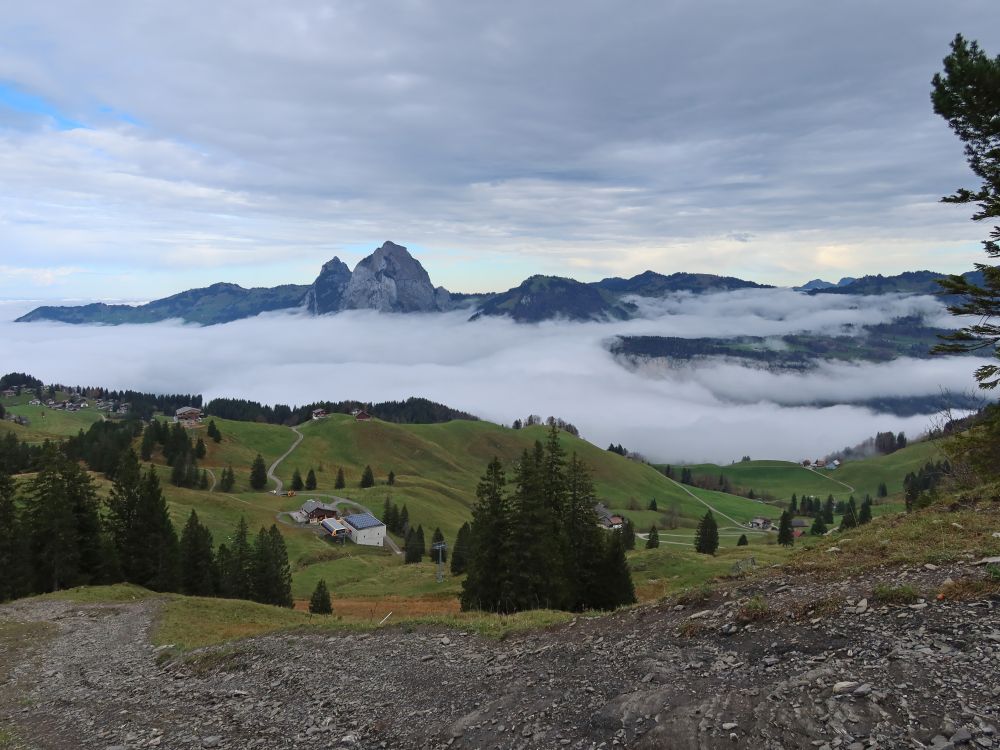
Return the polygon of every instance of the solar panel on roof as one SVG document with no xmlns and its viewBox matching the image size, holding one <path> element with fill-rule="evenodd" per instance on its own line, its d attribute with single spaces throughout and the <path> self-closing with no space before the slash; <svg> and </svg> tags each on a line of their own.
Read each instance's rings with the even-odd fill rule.
<svg viewBox="0 0 1000 750">
<path fill-rule="evenodd" d="M 371 514 L 367 513 L 360 513 L 347 516 L 342 520 L 348 523 L 353 527 L 358 530 L 370 528 L 383 525 L 384 524 Z"/>
</svg>

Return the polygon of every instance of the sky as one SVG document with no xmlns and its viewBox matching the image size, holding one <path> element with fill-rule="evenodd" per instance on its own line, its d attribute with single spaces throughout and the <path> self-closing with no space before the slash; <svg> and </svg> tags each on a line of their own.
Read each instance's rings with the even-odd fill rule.
<svg viewBox="0 0 1000 750">
<path fill-rule="evenodd" d="M 824 4 L 787 0 L 610 3 L 585 0 L 491 4 L 449 0 L 263 2 L 246 0 L 120 2 L 70 0 L 60 3 L 6 3 L 0 26 L 0 299 L 149 299 L 222 280 L 256 286 L 310 282 L 334 254 L 353 264 L 387 239 L 408 246 L 437 283 L 456 291 L 502 290 L 537 272 L 589 280 L 650 270 L 724 273 L 775 284 L 927 268 L 960 273 L 980 258 L 984 228 L 970 222 L 968 208 L 940 205 L 937 198 L 972 182 L 959 141 L 930 109 L 930 82 L 956 31 L 979 40 L 990 55 L 1000 51 L 1000 5 L 993 0 L 847 0 Z"/>
<path fill-rule="evenodd" d="M 941 423 L 941 414 L 895 417 L 849 404 L 877 398 L 975 392 L 973 372 L 980 360 L 968 357 L 940 357 L 929 360 L 898 359 L 884 364 L 825 363 L 807 372 L 777 372 L 718 359 L 688 365 L 627 367 L 608 352 L 608 344 L 620 335 L 722 336 L 729 335 L 778 336 L 794 332 L 843 333 L 846 327 L 887 322 L 904 315 L 919 315 L 928 325 L 956 325 L 939 301 L 930 297 L 806 295 L 778 288 L 692 296 L 682 294 L 643 303 L 640 317 L 629 321 L 577 323 L 557 320 L 527 326 L 502 317 L 468 321 L 468 311 L 419 314 L 385 314 L 364 310 L 317 317 L 290 310 L 208 327 L 169 322 L 148 325 L 84 326 L 44 322 L 10 323 L 27 303 L 0 303 L 0 334 L 6 359 L 45 381 L 173 393 L 201 393 L 207 398 L 226 396 L 293 405 L 340 400 L 384 401 L 423 396 L 501 424 L 532 414 L 557 416 L 578 426 L 583 437 L 602 447 L 614 442 L 654 460 L 673 462 L 710 460 L 728 463 L 750 453 L 754 458 L 813 459 L 861 442 L 879 431 L 905 432 L 912 438 Z M 818 409 L 813 403 L 839 404 Z"/>
</svg>

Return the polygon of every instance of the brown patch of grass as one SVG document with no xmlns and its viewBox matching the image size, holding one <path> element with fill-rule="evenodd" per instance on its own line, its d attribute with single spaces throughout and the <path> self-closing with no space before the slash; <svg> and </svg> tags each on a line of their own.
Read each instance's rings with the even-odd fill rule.
<svg viewBox="0 0 1000 750">
<path fill-rule="evenodd" d="M 975 601 L 996 598 L 1000 597 L 1000 580 L 995 580 L 991 578 L 974 578 L 968 577 L 959 579 L 947 584 L 941 589 L 940 597 L 952 601 Z"/>
<path fill-rule="evenodd" d="M 676 597 L 676 603 L 684 605 L 697 605 L 702 604 L 708 601 L 714 592 L 713 588 L 707 584 L 691 587 L 680 592 Z"/>
<path fill-rule="evenodd" d="M 700 620 L 687 620 L 678 627 L 678 635 L 683 638 L 694 638 L 704 632 L 705 626 Z"/>
<path fill-rule="evenodd" d="M 839 612 L 843 605 L 843 597 L 824 597 L 811 602 L 800 602 L 794 605 L 791 609 L 792 614 L 795 619 L 810 619 L 829 616 Z"/>
</svg>

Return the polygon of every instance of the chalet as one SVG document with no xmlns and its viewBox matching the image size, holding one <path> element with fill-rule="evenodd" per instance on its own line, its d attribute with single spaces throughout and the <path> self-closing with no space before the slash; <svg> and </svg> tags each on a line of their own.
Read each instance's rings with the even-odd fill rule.
<svg viewBox="0 0 1000 750">
<path fill-rule="evenodd" d="M 301 507 L 299 512 L 306 517 L 307 522 L 315 524 L 321 523 L 322 520 L 329 518 L 337 518 L 338 514 L 336 508 L 332 505 L 320 502 L 311 498 L 305 502 Z"/>
<path fill-rule="evenodd" d="M 358 421 L 370 421 L 372 418 L 370 414 L 365 410 L 359 410 L 353 414 L 357 422 Z"/>
<path fill-rule="evenodd" d="M 186 406 L 180 408 L 175 411 L 175 421 L 196 421 L 202 418 L 202 411 L 194 407 Z"/>
<path fill-rule="evenodd" d="M 755 517 L 749 522 L 748 527 L 757 529 L 766 530 L 772 528 L 772 523 L 770 519 L 762 517 Z"/>
<path fill-rule="evenodd" d="M 823 459 L 817 459 L 813 464 L 815 468 L 825 468 L 826 464 L 825 460 Z"/>
<path fill-rule="evenodd" d="M 348 537 L 357 544 L 368 546 L 384 546 L 386 531 L 385 524 L 369 513 L 359 513 L 346 516 L 341 520 L 347 531 Z"/>
<path fill-rule="evenodd" d="M 4 389 L 0 394 L 0 396 L 7 398 L 11 397 L 15 397 L 18 393 L 13 389 Z"/>
<path fill-rule="evenodd" d="M 326 417 L 328 414 L 326 410 L 322 408 L 312 410 L 311 417 L 314 420 L 318 420 Z"/>
<path fill-rule="evenodd" d="M 594 507 L 595 514 L 597 515 L 599 525 L 607 529 L 621 529 L 624 523 L 624 519 L 620 516 L 612 513 L 603 503 L 597 503 Z"/>
</svg>

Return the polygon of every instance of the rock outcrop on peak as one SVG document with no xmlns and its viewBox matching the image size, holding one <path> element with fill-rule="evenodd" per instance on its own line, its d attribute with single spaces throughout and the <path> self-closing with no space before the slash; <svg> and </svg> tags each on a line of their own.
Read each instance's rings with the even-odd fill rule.
<svg viewBox="0 0 1000 750">
<path fill-rule="evenodd" d="M 341 309 L 371 309 L 383 312 L 429 312 L 442 310 L 441 302 L 447 302 L 447 291 L 435 289 L 425 269 L 403 246 L 387 241 L 373 253 L 358 263 L 344 291 Z"/>
<path fill-rule="evenodd" d="M 305 298 L 305 307 L 311 314 L 322 314 L 340 311 L 345 290 L 351 279 L 351 272 L 348 266 L 337 257 L 335 257 L 323 265 L 320 273 L 310 288 Z"/>
</svg>

